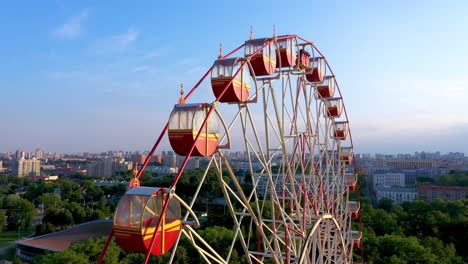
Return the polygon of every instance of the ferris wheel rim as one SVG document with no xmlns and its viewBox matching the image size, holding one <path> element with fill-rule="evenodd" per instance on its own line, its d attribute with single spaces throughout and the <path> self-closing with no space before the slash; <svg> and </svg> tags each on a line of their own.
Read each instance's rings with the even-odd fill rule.
<svg viewBox="0 0 468 264">
<path fill-rule="evenodd" d="M 227 84 L 223 92 L 215 100 L 212 104 L 216 104 L 229 85 L 240 72 L 240 70 L 243 66 L 248 64 L 251 69 L 252 67 L 250 64 L 250 58 L 261 51 L 267 46 L 273 43 L 277 44 L 277 40 L 284 39 L 295 39 L 299 39 L 307 43 L 312 46 L 312 51 L 316 50 L 323 58 L 327 67 L 331 73 L 333 77 L 335 76 L 327 60 L 314 44 L 296 35 L 286 35 L 278 37 L 268 38 L 266 39 L 270 39 L 266 44 L 248 57 L 246 59 L 236 73 L 232 77 L 231 82 Z M 145 169 L 150 159 L 169 127 L 169 123 L 167 123 L 142 166 L 135 178 L 138 179 Z M 179 171 L 169 189 L 174 190 L 180 178 L 194 149 L 193 145 L 191 150 L 185 158 Z M 214 67 L 211 67 L 183 99 L 187 100 L 189 98 L 212 71 Z M 245 43 L 240 46 L 221 58 L 222 59 L 229 57 L 246 45 Z M 161 212 L 162 215 L 167 210 L 167 206 L 169 203 L 170 195 L 166 199 Z M 214 107 L 211 107 L 203 124 L 202 127 L 206 124 L 209 115 L 214 111 L 216 111 Z M 335 83 L 341 99 L 342 97 L 341 90 L 335 77 L 334 79 Z M 345 116 L 345 122 L 349 123 L 348 115 L 344 103 L 343 105 Z M 351 131 L 348 124 L 347 132 L 348 130 L 351 147 L 353 147 L 353 143 L 351 135 Z M 357 170 L 353 152 L 353 160 L 354 170 Z M 148 253 L 145 257 L 145 262 L 150 257 Z M 153 244 L 156 236 L 152 237 L 151 245 Z M 158 228 L 160 224 L 160 219 L 155 227 Z M 195 141 L 200 135 L 200 131 L 196 136 Z M 282 71 L 279 67 L 279 75 L 281 75 Z M 255 83 L 257 86 L 257 79 L 255 79 Z M 280 60 L 280 66 L 281 64 L 281 58 Z M 178 239 L 176 243 L 178 243 Z"/>
</svg>

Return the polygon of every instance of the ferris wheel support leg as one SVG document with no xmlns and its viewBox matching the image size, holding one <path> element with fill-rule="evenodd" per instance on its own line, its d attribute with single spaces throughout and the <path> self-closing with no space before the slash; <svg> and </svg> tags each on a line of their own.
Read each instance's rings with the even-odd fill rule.
<svg viewBox="0 0 468 264">
<path fill-rule="evenodd" d="M 101 264 L 104 258 L 105 254 L 112 239 L 114 233 L 114 229 L 112 229 L 106 241 L 103 249 L 98 260 L 97 264 Z"/>
<path fill-rule="evenodd" d="M 263 229 L 264 226 L 263 226 L 261 222 L 257 216 L 254 212 L 252 207 L 250 206 L 249 201 L 242 190 L 242 188 L 230 165 L 229 161 L 227 160 L 226 156 L 224 156 L 222 152 L 219 152 L 219 154 L 226 165 L 227 171 L 230 177 L 241 197 L 242 201 L 243 201 L 248 212 L 250 213 L 253 220 L 259 229 L 260 233 L 265 241 L 268 241 L 267 237 Z M 272 252 L 274 252 L 274 250 L 270 244 L 266 242 L 266 247 Z M 277 263 L 281 263 L 277 256 L 273 255 L 274 262 Z"/>
</svg>

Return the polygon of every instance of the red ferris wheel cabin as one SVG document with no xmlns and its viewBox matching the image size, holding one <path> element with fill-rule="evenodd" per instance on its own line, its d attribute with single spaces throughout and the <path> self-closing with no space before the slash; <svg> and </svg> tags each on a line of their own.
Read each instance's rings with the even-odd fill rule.
<svg viewBox="0 0 468 264">
<path fill-rule="evenodd" d="M 325 74 L 325 66 L 324 59 L 321 57 L 317 57 L 312 59 L 311 58 L 309 66 L 310 70 L 306 72 L 306 80 L 310 82 L 319 83 L 323 82 Z"/>
<path fill-rule="evenodd" d="M 342 98 L 331 98 L 325 100 L 326 110 L 326 115 L 327 117 L 336 118 L 340 117 L 342 112 L 343 107 Z"/>
<path fill-rule="evenodd" d="M 309 70 L 310 58 L 310 53 L 305 50 L 306 49 L 301 49 L 302 50 L 299 50 L 298 55 L 297 68 L 300 70 L 304 70 L 302 69 Z"/>
<path fill-rule="evenodd" d="M 209 116 L 204 128 L 200 131 L 203 123 L 207 116 L 207 114 L 211 107 L 211 105 L 206 103 L 198 104 L 179 104 L 175 105 L 170 117 L 168 133 L 170 143 L 174 151 L 178 154 L 182 156 L 188 155 L 194 144 L 195 146 L 190 156 L 211 156 L 216 150 L 218 146 L 219 132 L 219 119 L 213 114 Z M 198 139 L 196 139 L 199 133 Z"/>
<path fill-rule="evenodd" d="M 166 188 L 144 187 L 135 187 L 128 190 L 122 198 L 119 203 L 116 210 L 114 220 L 114 229 L 116 241 L 121 248 L 127 251 L 146 253 L 149 249 L 153 255 L 160 255 L 165 253 L 173 246 L 179 235 L 181 228 L 181 210 L 179 201 L 175 199 L 170 199 L 168 207 L 164 215 L 161 215 L 162 208 L 168 194 Z M 156 231 L 156 226 L 161 217 L 162 218 L 158 230 Z M 154 235 L 155 241 L 151 250 L 150 245 Z"/>
<path fill-rule="evenodd" d="M 352 164 L 353 156 L 353 148 L 351 147 L 342 147 L 341 150 L 340 157 L 340 161 L 344 162 L 344 164 Z"/>
<path fill-rule="evenodd" d="M 362 237 L 362 233 L 359 231 L 351 231 L 351 235 L 353 242 L 353 247 L 356 248 L 361 248 L 362 244 L 362 240 L 361 242 Z"/>
<path fill-rule="evenodd" d="M 349 211 L 351 214 L 351 218 L 355 219 L 359 218 L 360 214 L 360 203 L 356 201 L 349 201 L 348 203 Z"/>
<path fill-rule="evenodd" d="M 348 187 L 350 191 L 352 191 L 356 190 L 357 178 L 356 174 L 354 173 L 345 173 L 344 178 L 344 185 Z"/>
<path fill-rule="evenodd" d="M 219 99 L 220 102 L 237 103 L 247 101 L 251 88 L 251 76 L 248 68 L 248 64 L 246 64 L 241 68 L 244 58 L 230 58 L 228 59 L 220 59 L 215 61 L 213 67 L 211 74 L 212 91 L 217 99 L 221 94 L 229 83 L 226 91 Z M 233 77 L 240 68 L 240 73 L 233 79 Z"/>
<path fill-rule="evenodd" d="M 275 72 L 276 64 L 277 66 L 276 57 L 276 49 L 273 42 L 268 45 L 262 50 L 257 53 L 252 57 L 250 62 L 252 66 L 255 76 L 260 76 L 271 75 Z M 259 39 L 255 39 L 246 41 L 244 53 L 245 53 L 245 57 L 252 55 L 265 45 L 272 40 L 269 38 L 263 38 Z"/>
<path fill-rule="evenodd" d="M 340 122 L 335 122 L 335 127 L 333 131 L 333 136 L 335 139 L 344 140 L 346 139 L 348 132 L 348 121 L 338 121 Z"/>
<path fill-rule="evenodd" d="M 294 67 L 296 64 L 297 57 L 295 52 L 296 48 L 296 43 L 297 45 L 295 38 L 289 38 L 287 39 L 281 39 L 277 41 L 278 48 L 278 52 L 276 55 L 276 59 L 277 61 L 276 66 L 277 68 L 290 67 Z"/>
<path fill-rule="evenodd" d="M 335 92 L 335 78 L 332 76 L 328 76 L 326 77 L 325 77 L 323 82 L 317 85 L 317 91 L 318 95 L 322 98 L 328 98 L 333 97 L 333 96 Z"/>
</svg>

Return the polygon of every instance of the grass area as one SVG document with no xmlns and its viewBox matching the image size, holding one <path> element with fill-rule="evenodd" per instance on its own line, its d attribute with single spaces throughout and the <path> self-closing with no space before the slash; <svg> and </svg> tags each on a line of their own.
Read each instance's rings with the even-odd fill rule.
<svg viewBox="0 0 468 264">
<path fill-rule="evenodd" d="M 2 248 L 8 245 L 8 242 L 14 241 L 18 239 L 18 233 L 15 231 L 5 231 L 1 233 L 0 234 L 0 248 Z"/>
<path fill-rule="evenodd" d="M 18 232 L 17 230 L 15 231 L 5 231 L 1 233 L 0 234 L 0 248 L 2 248 L 8 245 L 10 243 L 9 242 L 18 240 Z M 21 230 L 19 237 L 20 239 L 25 236 L 27 236 L 33 233 L 34 232 L 34 228 L 29 228 L 25 230 Z"/>
</svg>

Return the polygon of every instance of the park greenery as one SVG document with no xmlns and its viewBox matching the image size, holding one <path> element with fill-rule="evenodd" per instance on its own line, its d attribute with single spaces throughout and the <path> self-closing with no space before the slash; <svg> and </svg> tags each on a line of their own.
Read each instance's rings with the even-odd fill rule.
<svg viewBox="0 0 468 264">
<path fill-rule="evenodd" d="M 453 202 L 438 200 L 431 202 L 419 200 L 394 206 L 390 200 L 382 199 L 375 207 L 368 203 L 364 193 L 361 193 L 364 255 L 364 263 L 386 263 L 468 263 L 468 252 L 464 243 L 468 238 L 466 230 L 468 223 L 468 200 Z M 111 218 L 117 203 L 126 190 L 126 186 L 122 184 L 113 186 L 97 186 L 85 177 L 70 179 L 62 178 L 54 183 L 38 182 L 30 182 L 23 179 L 0 176 L 0 228 L 14 230 L 31 226 L 39 213 L 44 217 L 42 223 L 36 226 L 36 235 L 48 233 L 67 228 L 77 224 L 93 220 Z M 198 229 L 199 234 L 210 244 L 215 246 L 217 251 L 225 255 L 234 236 L 233 225 L 229 212 L 224 206 L 211 204 L 207 202 L 223 195 L 215 172 L 211 169 L 207 175 L 206 183 L 201 189 L 199 202 L 194 207 L 197 212 L 207 212 L 208 217 Z M 96 263 L 105 241 L 105 237 L 96 239 L 90 239 L 84 243 L 74 245 L 62 252 L 49 252 L 35 259 L 32 263 Z M 203 174 L 201 169 L 184 172 L 175 192 L 185 200 L 190 200 Z M 141 263 L 144 257 L 142 253 L 125 252 L 113 241 L 109 248 L 103 263 Z M 192 245 L 182 238 L 175 257 L 176 263 L 204 263 Z M 141 180 L 143 186 L 169 187 L 175 179 L 173 175 L 159 177 L 150 173 L 143 173 Z M 467 174 L 454 171 L 447 176 L 443 175 L 438 180 L 449 184 L 455 181 L 462 185 Z M 247 263 L 240 243 L 236 243 L 230 263 Z M 163 263 L 168 261 L 169 254 L 151 257 L 150 263 Z M 114 176 L 117 179 L 131 179 L 131 171 Z M 366 189 L 365 179 L 360 179 L 363 184 L 361 190 Z M 227 183 L 232 185 L 229 178 L 223 178 Z M 244 188 L 251 188 L 246 181 Z M 350 197 L 358 197 L 354 191 Z M 360 251 L 355 250 L 357 260 Z M 40 205 L 42 210 L 35 209 Z"/>
<path fill-rule="evenodd" d="M 467 187 L 468 185 L 468 171 L 458 170 L 454 170 L 447 174 L 441 175 L 438 180 L 438 185 L 449 186 L 463 186 Z"/>
</svg>

